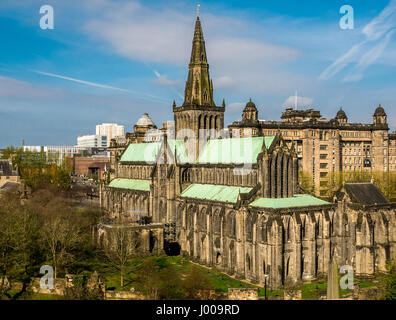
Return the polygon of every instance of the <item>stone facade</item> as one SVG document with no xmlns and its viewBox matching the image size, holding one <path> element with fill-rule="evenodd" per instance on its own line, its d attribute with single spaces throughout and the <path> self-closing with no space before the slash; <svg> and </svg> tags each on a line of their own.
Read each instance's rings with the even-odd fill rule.
<svg viewBox="0 0 396 320">
<path fill-rule="evenodd" d="M 176 135 L 172 135 L 162 129 L 159 141 L 136 140 L 119 143 L 113 139 L 111 146 L 111 156 L 110 183 L 102 182 L 100 189 L 100 203 L 108 211 L 109 217 L 118 220 L 151 218 L 153 224 L 146 226 L 146 230 L 163 229 L 163 246 L 178 244 L 181 253 L 197 263 L 218 269 L 224 272 L 260 285 L 264 285 L 264 278 L 271 289 L 279 288 L 287 282 L 309 281 L 327 273 L 332 256 L 336 258 L 338 265 L 351 264 L 357 274 L 370 275 L 377 271 L 385 271 L 386 260 L 395 260 L 395 205 L 388 202 L 373 184 L 355 185 L 346 185 L 338 191 L 332 203 L 321 200 L 310 195 L 303 195 L 298 183 L 299 155 L 300 145 L 290 144 L 282 129 L 265 136 L 254 103 L 250 101 L 245 108 L 242 123 L 248 123 L 253 131 L 249 137 L 243 138 L 225 138 L 221 136 L 223 130 L 225 104 L 219 108 L 213 101 L 213 86 L 210 80 L 201 24 L 197 18 L 184 103 L 180 106 L 173 105 Z M 320 129 L 300 124 L 308 141 L 315 141 L 307 137 Z M 373 126 L 384 131 L 386 119 L 382 117 Z M 284 126 L 295 126 L 292 118 L 285 114 Z M 319 118 L 318 112 L 310 111 L 308 115 Z M 336 124 L 333 129 L 339 139 L 340 132 Z M 322 140 L 324 136 L 318 133 L 318 148 Z M 334 134 L 330 133 L 326 136 L 331 139 Z M 327 149 L 326 154 L 332 155 L 331 150 Z M 366 195 L 359 198 L 356 193 Z M 131 133 L 129 137 L 139 137 Z"/>
<path fill-rule="evenodd" d="M 322 117 L 319 111 L 313 109 L 303 110 L 286 109 L 282 114 L 281 121 L 268 121 L 258 120 L 258 112 L 256 106 L 250 100 L 242 114 L 242 120 L 234 122 L 228 126 L 231 136 L 263 136 L 272 135 L 280 131 L 289 148 L 293 145 L 297 153 L 299 161 L 299 169 L 309 173 L 313 176 L 317 195 L 325 196 L 326 187 L 323 183 L 331 172 L 350 172 L 359 171 L 396 172 L 396 132 L 390 133 L 387 121 L 387 116 L 381 105 L 374 111 L 372 124 L 349 123 L 345 112 L 341 108 L 334 119 L 327 120 Z"/>
</svg>

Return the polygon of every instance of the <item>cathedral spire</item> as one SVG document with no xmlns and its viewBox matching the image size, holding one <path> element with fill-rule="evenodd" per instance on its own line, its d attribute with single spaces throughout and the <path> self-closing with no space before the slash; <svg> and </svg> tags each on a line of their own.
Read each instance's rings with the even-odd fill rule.
<svg viewBox="0 0 396 320">
<path fill-rule="evenodd" d="M 183 105 L 215 106 L 213 99 L 213 86 L 209 74 L 209 66 L 207 60 L 205 43 L 201 23 L 199 16 L 197 16 L 192 44 L 192 49 L 189 67 L 189 72 L 185 90 L 185 99 Z"/>
</svg>

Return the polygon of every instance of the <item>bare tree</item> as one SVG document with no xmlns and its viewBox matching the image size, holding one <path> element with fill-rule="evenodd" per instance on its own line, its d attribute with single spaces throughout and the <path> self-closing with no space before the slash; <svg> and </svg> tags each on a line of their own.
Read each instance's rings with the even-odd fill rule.
<svg viewBox="0 0 396 320">
<path fill-rule="evenodd" d="M 106 237 L 107 237 L 107 243 L 104 248 L 105 255 L 108 259 L 120 272 L 120 286 L 124 288 L 124 280 L 125 270 L 127 265 L 131 258 L 136 257 L 140 255 L 140 249 L 141 241 L 139 233 L 129 230 L 126 226 L 119 225 L 108 229 Z"/>
<path fill-rule="evenodd" d="M 142 285 L 142 291 L 144 292 L 148 299 L 157 300 L 159 296 L 160 289 L 160 285 L 159 268 L 153 259 L 149 259 L 144 261 L 141 269 L 139 273 L 139 279 Z"/>
<path fill-rule="evenodd" d="M 72 219 L 71 214 L 56 214 L 54 211 L 54 215 L 47 215 L 43 227 L 43 238 L 49 250 L 54 269 L 54 276 L 57 277 L 57 273 L 58 267 L 65 265 L 73 260 L 73 250 L 77 248 L 80 241 L 80 229 L 77 223 Z"/>
<path fill-rule="evenodd" d="M 184 286 L 185 294 L 187 299 L 201 299 L 202 295 L 207 295 L 207 292 L 210 288 L 210 280 L 207 273 L 196 268 L 192 267 L 190 271 L 186 276 L 184 282 Z"/>
</svg>

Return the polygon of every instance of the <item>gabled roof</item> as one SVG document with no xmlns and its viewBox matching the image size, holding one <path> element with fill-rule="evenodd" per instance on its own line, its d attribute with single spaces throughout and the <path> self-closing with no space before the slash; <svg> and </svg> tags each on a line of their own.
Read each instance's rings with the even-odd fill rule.
<svg viewBox="0 0 396 320">
<path fill-rule="evenodd" d="M 227 139 L 219 139 L 209 140 L 198 158 L 197 163 L 203 164 L 208 163 L 215 164 L 219 163 L 228 164 L 251 164 L 257 162 L 257 158 L 262 149 L 264 142 L 266 148 L 269 148 L 274 140 L 275 136 L 267 136 L 265 137 L 233 138 Z"/>
<path fill-rule="evenodd" d="M 195 163 L 202 164 L 210 163 L 213 164 L 248 164 L 257 163 L 257 158 L 262 149 L 264 143 L 267 149 L 271 146 L 276 136 L 267 136 L 265 137 L 234 138 L 226 139 L 217 139 L 209 140 Z M 154 163 L 163 142 L 154 142 L 152 143 L 136 143 L 130 144 L 123 154 L 120 160 L 122 162 L 141 162 Z M 188 163 L 190 162 L 185 144 L 183 140 L 168 139 L 168 145 L 173 154 L 176 153 L 178 163 Z"/>
<path fill-rule="evenodd" d="M 173 154 L 175 155 L 176 152 L 178 164 L 179 163 L 188 163 L 189 161 L 187 150 L 185 146 L 184 141 L 182 140 L 169 139 L 168 142 L 169 147 Z"/>
<path fill-rule="evenodd" d="M 345 190 L 351 199 L 353 203 L 358 203 L 364 205 L 374 205 L 389 204 L 389 202 L 378 188 L 372 183 L 345 183 Z"/>
<path fill-rule="evenodd" d="M 198 199 L 215 201 L 231 203 L 237 203 L 239 193 L 248 193 L 254 188 L 246 187 L 241 187 L 220 185 L 202 184 L 190 184 L 179 196 L 181 197 Z"/>
<path fill-rule="evenodd" d="M 119 178 L 112 180 L 109 185 L 109 187 L 114 188 L 125 189 L 143 191 L 150 191 L 150 181 L 148 180 L 130 179 L 126 179 Z"/>
<path fill-rule="evenodd" d="M 122 162 L 142 162 L 153 163 L 156 161 L 157 155 L 161 147 L 162 142 L 155 142 L 151 143 L 136 143 L 130 144 L 123 154 L 120 160 Z M 177 160 L 180 163 L 186 163 L 189 161 L 186 149 L 183 140 L 168 139 L 168 143 L 169 147 L 174 155 L 176 150 Z"/>
<path fill-rule="evenodd" d="M 290 208 L 305 207 L 316 206 L 331 205 L 331 203 L 325 201 L 312 196 L 304 194 L 296 195 L 289 198 L 260 198 L 256 200 L 249 204 L 249 205 L 253 207 L 257 207 L 277 209 Z"/>
<path fill-rule="evenodd" d="M 151 143 L 134 143 L 130 144 L 123 154 L 120 160 L 122 162 L 149 162 L 154 163 L 156 159 L 157 154 L 161 146 L 161 142 L 155 142 Z"/>
</svg>

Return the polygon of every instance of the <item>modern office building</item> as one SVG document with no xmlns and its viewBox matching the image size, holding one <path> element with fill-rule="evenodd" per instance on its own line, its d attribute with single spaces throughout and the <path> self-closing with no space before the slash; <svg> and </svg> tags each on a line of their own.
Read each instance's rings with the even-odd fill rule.
<svg viewBox="0 0 396 320">
<path fill-rule="evenodd" d="M 84 136 L 79 136 L 77 139 L 77 146 L 81 147 L 92 148 L 104 148 L 108 147 L 108 137 L 105 135 L 82 135 Z"/>
<path fill-rule="evenodd" d="M 34 152 L 38 153 L 43 152 L 46 154 L 47 161 L 54 162 L 61 165 L 66 158 L 70 158 L 76 155 L 80 155 L 89 150 L 87 147 L 75 146 L 23 146 L 23 150 L 26 151 Z"/>
<path fill-rule="evenodd" d="M 96 135 L 101 136 L 106 136 L 107 138 L 107 148 L 110 144 L 111 139 L 124 136 L 124 126 L 113 123 L 102 123 L 104 124 L 96 125 Z"/>
</svg>

